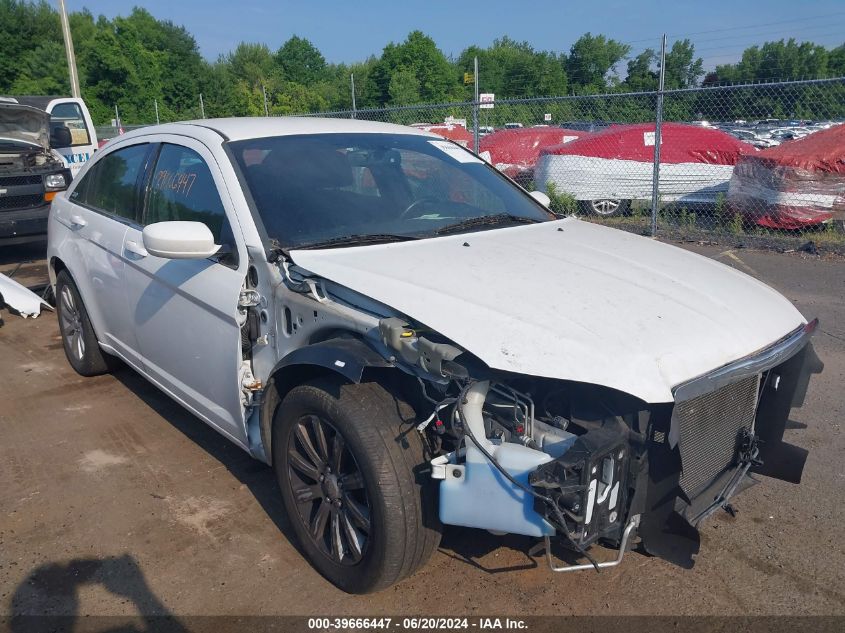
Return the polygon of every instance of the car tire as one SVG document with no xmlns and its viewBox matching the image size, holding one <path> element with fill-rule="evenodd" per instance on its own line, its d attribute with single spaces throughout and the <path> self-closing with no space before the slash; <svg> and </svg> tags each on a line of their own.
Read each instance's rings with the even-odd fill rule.
<svg viewBox="0 0 845 633">
<path fill-rule="evenodd" d="M 604 218 L 615 217 L 623 215 L 629 210 L 631 201 L 626 199 L 601 198 L 599 199 L 579 201 L 579 206 L 582 212 L 587 215 Z"/>
<path fill-rule="evenodd" d="M 89 377 L 107 373 L 112 367 L 111 358 L 102 351 L 77 287 L 67 271 L 63 270 L 58 273 L 56 283 L 56 310 L 65 353 L 70 364 L 76 372 L 83 376 Z"/>
<path fill-rule="evenodd" d="M 378 383 L 348 384 L 339 378 L 327 377 L 294 387 L 284 398 L 274 415 L 272 441 L 273 463 L 285 507 L 299 544 L 317 571 L 342 590 L 358 595 L 383 589 L 412 574 L 427 561 L 439 544 L 441 527 L 438 517 L 435 483 L 432 479 L 421 436 L 415 429 L 413 410 Z"/>
</svg>

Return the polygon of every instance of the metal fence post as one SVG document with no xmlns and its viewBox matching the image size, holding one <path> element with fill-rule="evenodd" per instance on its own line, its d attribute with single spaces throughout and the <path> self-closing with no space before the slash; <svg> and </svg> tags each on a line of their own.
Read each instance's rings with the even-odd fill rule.
<svg viewBox="0 0 845 633">
<path fill-rule="evenodd" d="M 354 73 L 350 73 L 351 88 L 352 110 L 351 118 L 354 119 L 356 118 L 356 99 L 355 90 Z"/>
<path fill-rule="evenodd" d="M 659 184 L 660 178 L 659 174 L 663 109 L 665 69 L 666 47 L 666 37 L 665 33 L 662 37 L 660 63 L 659 82 L 656 100 L 653 170 L 652 195 L 651 224 L 651 236 L 654 237 L 657 231 L 657 217 L 659 202 Z"/>
<path fill-rule="evenodd" d="M 478 60 L 476 56 L 474 59 L 474 91 L 473 114 L 473 129 L 474 143 L 473 150 L 477 155 L 479 152 L 479 88 L 478 65 Z"/>
</svg>

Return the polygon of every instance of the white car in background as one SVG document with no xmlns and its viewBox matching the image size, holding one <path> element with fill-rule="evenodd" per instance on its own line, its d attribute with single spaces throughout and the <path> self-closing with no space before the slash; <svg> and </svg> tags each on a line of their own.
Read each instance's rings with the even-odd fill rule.
<svg viewBox="0 0 845 633">
<path fill-rule="evenodd" d="M 573 195 L 584 214 L 608 218 L 625 214 L 633 201 L 652 200 L 654 170 L 655 124 L 614 125 L 559 146 L 542 148 L 534 172 L 534 181 L 538 189 Z M 757 151 L 754 147 L 720 130 L 707 126 L 665 122 L 662 127 L 659 174 L 659 195 L 662 203 L 714 205 L 720 195 L 726 195 L 736 161 L 742 156 Z"/>
<path fill-rule="evenodd" d="M 618 564 L 635 535 L 646 551 L 688 568 L 699 548 L 697 524 L 730 500 L 753 472 L 798 482 L 807 452 L 781 441 L 790 408 L 801 404 L 810 374 L 821 369 L 808 340 L 814 328 L 781 294 L 738 271 L 675 247 L 572 218 L 557 221 L 541 203 L 469 151 L 436 135 L 399 126 L 351 120 L 262 118 L 207 120 L 142 128 L 114 140 L 86 165 L 67 193 L 56 197 L 50 216 L 48 262 L 68 362 L 83 376 L 107 372 L 119 358 L 252 456 L 274 466 L 283 503 L 301 547 L 318 571 L 346 592 L 368 592 L 387 587 L 421 567 L 437 546 L 443 523 L 544 538 L 548 554 L 552 537 L 601 567 Z M 599 539 L 620 549 L 614 561 L 595 562 L 588 548 Z"/>
</svg>

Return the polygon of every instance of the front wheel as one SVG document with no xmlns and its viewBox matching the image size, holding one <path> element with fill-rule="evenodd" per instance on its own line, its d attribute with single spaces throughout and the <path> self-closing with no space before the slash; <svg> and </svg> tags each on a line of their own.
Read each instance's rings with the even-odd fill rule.
<svg viewBox="0 0 845 633">
<path fill-rule="evenodd" d="M 285 397 L 273 418 L 273 462 L 283 501 L 301 547 L 316 569 L 336 586 L 350 593 L 366 593 L 382 589 L 409 575 L 425 563 L 439 543 L 440 529 L 434 497 L 434 482 L 430 479 L 422 439 L 413 424 L 413 414 L 410 408 L 377 383 L 349 384 L 339 379 L 327 378 L 294 387 Z"/>
<path fill-rule="evenodd" d="M 579 202 L 579 205 L 584 213 L 598 217 L 614 217 L 623 215 L 630 206 L 630 200 L 622 199 L 601 198 Z"/>
</svg>

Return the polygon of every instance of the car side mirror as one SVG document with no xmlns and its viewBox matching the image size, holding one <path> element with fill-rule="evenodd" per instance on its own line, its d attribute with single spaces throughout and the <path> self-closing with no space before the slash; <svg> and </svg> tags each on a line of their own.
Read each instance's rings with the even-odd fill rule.
<svg viewBox="0 0 845 633">
<path fill-rule="evenodd" d="M 52 127 L 50 137 L 50 146 L 53 148 L 62 148 L 71 146 L 73 143 L 71 131 L 66 125 L 57 125 Z"/>
<path fill-rule="evenodd" d="M 145 227 L 142 234 L 144 248 L 154 256 L 171 259 L 204 259 L 216 254 L 222 248 L 214 242 L 214 238 L 209 228 L 201 222 L 189 221 L 165 221 L 151 224 Z"/>
<path fill-rule="evenodd" d="M 549 207 L 551 203 L 550 197 L 545 193 L 541 191 L 533 191 L 529 193 L 535 200 L 545 207 Z"/>
</svg>

